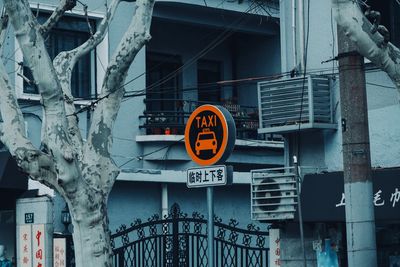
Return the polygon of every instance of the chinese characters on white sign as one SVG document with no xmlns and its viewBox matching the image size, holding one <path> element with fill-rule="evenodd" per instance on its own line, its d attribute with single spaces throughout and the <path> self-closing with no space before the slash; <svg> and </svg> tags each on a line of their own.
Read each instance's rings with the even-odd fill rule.
<svg viewBox="0 0 400 267">
<path fill-rule="evenodd" d="M 25 267 L 45 267 L 45 224 L 27 224 L 25 225 L 19 225 L 18 228 L 19 248 L 21 252 L 21 256 L 18 261 L 18 266 Z"/>
<path fill-rule="evenodd" d="M 21 252 L 21 258 L 19 259 L 18 266 L 25 267 L 32 267 L 32 248 L 31 225 L 20 225 L 22 226 L 18 226 L 18 237 L 20 241 L 19 244 L 19 249 Z"/>
<path fill-rule="evenodd" d="M 187 170 L 187 184 L 188 188 L 197 187 L 216 186 L 229 184 L 231 179 L 232 173 L 228 170 L 226 166 L 221 165 L 219 166 L 206 167 L 196 168 L 192 168 Z"/>
<path fill-rule="evenodd" d="M 32 227 L 32 238 L 33 258 L 33 266 L 36 267 L 43 267 L 45 266 L 44 261 L 45 263 L 45 228 L 44 224 L 33 224 Z"/>
<path fill-rule="evenodd" d="M 386 195 L 386 199 L 385 197 L 382 190 L 378 190 L 374 195 L 374 199 L 373 200 L 374 206 L 379 207 L 379 206 L 390 205 L 394 208 L 396 205 L 400 200 L 400 192 L 398 188 L 394 188 L 396 189 L 392 192 L 390 192 Z M 343 192 L 340 201 L 334 206 L 337 207 L 345 206 L 345 195 Z"/>
<path fill-rule="evenodd" d="M 54 258 L 53 263 L 54 267 L 65 267 L 66 265 L 66 238 L 54 238 L 53 241 L 53 256 Z"/>
<path fill-rule="evenodd" d="M 281 252 L 280 239 L 280 234 L 279 229 L 271 229 L 269 230 L 270 246 L 270 265 L 268 266 L 275 267 L 281 266 L 281 261 L 280 256 Z"/>
</svg>

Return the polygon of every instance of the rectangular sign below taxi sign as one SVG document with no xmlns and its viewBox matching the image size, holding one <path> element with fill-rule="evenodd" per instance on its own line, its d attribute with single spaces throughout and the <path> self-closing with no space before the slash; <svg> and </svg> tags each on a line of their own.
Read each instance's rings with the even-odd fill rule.
<svg viewBox="0 0 400 267">
<path fill-rule="evenodd" d="M 233 176 L 233 166 L 217 165 L 218 166 L 200 167 L 187 169 L 187 187 L 190 188 L 217 186 L 229 185 L 232 184 Z"/>
</svg>

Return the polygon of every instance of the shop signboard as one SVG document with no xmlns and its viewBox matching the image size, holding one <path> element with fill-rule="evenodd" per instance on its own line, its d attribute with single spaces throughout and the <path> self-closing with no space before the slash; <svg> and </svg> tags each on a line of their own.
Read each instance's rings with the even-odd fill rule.
<svg viewBox="0 0 400 267">
<path fill-rule="evenodd" d="M 303 180 L 301 197 L 303 212 L 303 217 L 304 221 L 345 221 L 345 215 L 346 197 L 344 191 L 344 185 L 343 172 L 331 172 L 333 173 L 313 174 L 309 174 L 305 175 Z M 375 208 L 375 217 L 377 221 L 400 220 L 400 181 L 398 178 L 400 174 L 400 169 L 396 168 L 391 169 L 377 169 L 372 171 L 373 193 L 372 201 Z"/>
</svg>

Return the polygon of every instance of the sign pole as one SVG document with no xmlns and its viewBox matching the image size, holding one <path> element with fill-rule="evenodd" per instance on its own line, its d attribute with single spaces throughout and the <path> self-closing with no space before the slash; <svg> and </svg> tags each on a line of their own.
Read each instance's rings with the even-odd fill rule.
<svg viewBox="0 0 400 267">
<path fill-rule="evenodd" d="M 214 195 L 213 188 L 214 187 L 211 186 L 207 187 L 207 196 L 208 216 L 207 224 L 208 234 L 208 267 L 214 267 L 214 215 Z"/>
<path fill-rule="evenodd" d="M 236 127 L 232 116 L 226 108 L 220 106 L 206 105 L 202 105 L 192 112 L 186 123 L 185 132 L 185 146 L 188 154 L 196 164 L 203 166 L 202 168 L 192 168 L 187 170 L 187 185 L 189 188 L 194 187 L 207 187 L 207 197 L 208 217 L 207 221 L 208 255 L 208 263 L 207 267 L 214 267 L 214 214 L 213 191 L 213 186 L 231 184 L 233 169 L 225 166 L 213 166 L 211 165 L 224 163 L 231 153 L 235 145 L 236 135 Z"/>
</svg>

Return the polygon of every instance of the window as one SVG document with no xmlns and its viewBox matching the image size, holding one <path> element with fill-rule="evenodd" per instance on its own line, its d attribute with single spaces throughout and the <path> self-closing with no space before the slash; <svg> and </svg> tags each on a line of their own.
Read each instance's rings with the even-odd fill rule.
<svg viewBox="0 0 400 267">
<path fill-rule="evenodd" d="M 76 17 L 64 16 L 51 31 L 48 38 L 46 40 L 46 44 L 50 57 L 52 60 L 62 51 L 68 51 L 80 45 L 90 38 L 90 31 L 86 19 Z M 79 98 L 87 98 L 91 96 L 92 87 L 91 68 L 95 66 L 94 61 L 94 52 L 87 54 L 78 61 L 73 70 L 71 82 L 71 92 L 74 97 Z M 30 94 L 38 94 L 38 87 L 33 83 L 28 82 L 34 80 L 30 70 L 26 67 L 24 67 L 24 76 L 28 78 L 30 81 L 24 80 L 23 92 Z M 43 13 L 38 16 L 39 23 L 45 22 L 49 14 Z M 92 28 L 95 29 L 95 22 L 91 19 Z"/>
<path fill-rule="evenodd" d="M 74 68 L 71 79 L 71 94 L 78 100 L 83 100 L 91 97 L 95 97 L 97 93 L 97 88 L 101 88 L 101 84 L 105 74 L 104 64 L 108 63 L 108 38 L 106 35 L 104 40 L 93 50 L 84 57 L 80 59 Z M 62 51 L 70 50 L 78 46 L 90 38 L 90 32 L 86 17 L 83 12 L 75 11 L 74 16 L 66 14 L 51 31 L 48 37 L 45 41 L 51 59 L 54 59 L 57 54 Z M 19 98 L 31 100 L 39 100 L 38 89 L 36 85 L 28 81 L 33 81 L 32 74 L 28 68 L 24 67 L 22 71 L 24 76 L 28 79 L 22 79 L 16 72 L 16 79 L 17 95 Z M 54 9 L 54 7 L 40 4 L 41 9 L 37 18 L 39 23 L 44 23 Z M 102 18 L 102 14 L 89 12 L 89 21 L 94 32 L 96 28 L 96 22 Z M 23 61 L 22 53 L 19 48 L 16 40 L 16 47 L 15 58 L 17 70 L 19 67 L 18 63 Z M 38 5 L 31 5 L 34 11 Z"/>
<path fill-rule="evenodd" d="M 179 71 L 177 71 L 182 65 L 179 57 L 153 53 L 147 53 L 146 58 L 146 87 L 147 111 L 163 112 L 165 113 L 177 111 L 179 108 L 179 103 L 181 96 L 181 75 Z"/>
<path fill-rule="evenodd" d="M 215 83 L 221 80 L 221 66 L 220 62 L 214 61 L 199 60 L 197 65 L 198 93 L 198 101 L 202 102 L 203 101 L 213 103 L 219 103 L 221 100 L 221 88 Z"/>
</svg>

